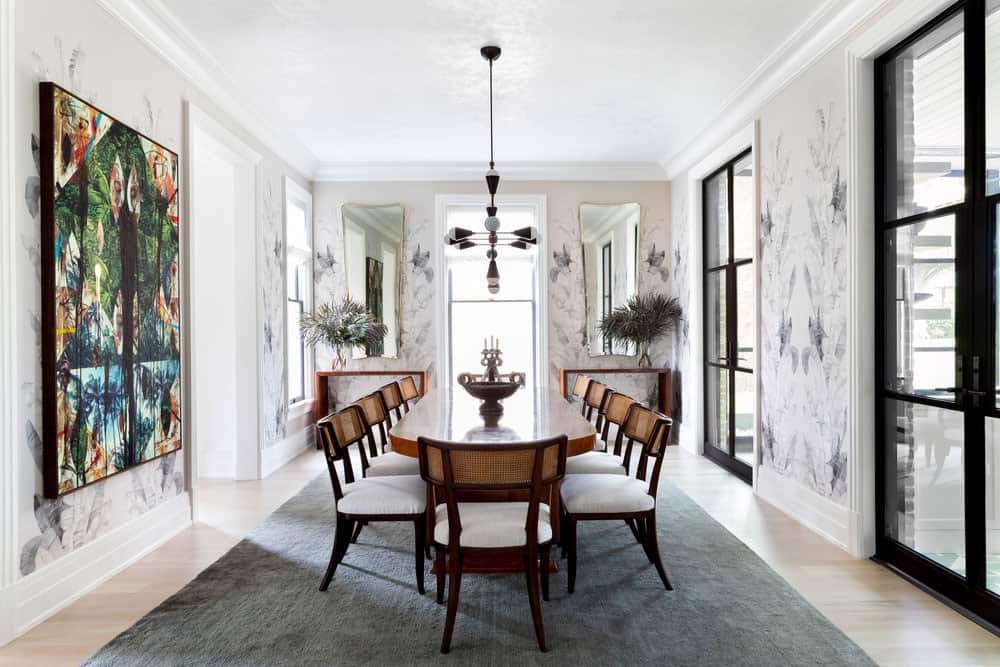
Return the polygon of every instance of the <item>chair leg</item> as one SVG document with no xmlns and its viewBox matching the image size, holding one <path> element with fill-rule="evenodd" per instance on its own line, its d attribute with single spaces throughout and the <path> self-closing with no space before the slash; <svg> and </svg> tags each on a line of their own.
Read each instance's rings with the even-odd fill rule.
<svg viewBox="0 0 1000 667">
<path fill-rule="evenodd" d="M 547 603 L 550 599 L 549 572 L 551 547 L 547 546 L 541 549 L 540 554 L 540 564 L 539 562 L 542 597 Z"/>
<path fill-rule="evenodd" d="M 332 547 L 330 560 L 325 574 L 319 588 L 320 591 L 326 591 L 335 573 L 336 569 L 346 552 L 348 542 L 349 544 L 348 536 L 351 530 L 351 522 L 343 518 L 338 515 L 335 527 L 334 542 Z"/>
<path fill-rule="evenodd" d="M 545 652 L 547 651 L 545 640 L 539 595 L 539 555 L 534 549 L 530 549 L 525 559 L 527 584 L 529 601 L 531 608 L 534 627 L 540 651 Z"/>
<path fill-rule="evenodd" d="M 566 533 L 568 540 L 568 593 L 573 595 L 575 586 L 577 558 L 577 544 L 576 527 L 577 521 L 568 515 L 566 523 L 568 529 Z"/>
<path fill-rule="evenodd" d="M 448 559 L 449 571 L 448 601 L 445 628 L 440 651 L 446 655 L 450 650 L 450 644 L 456 619 L 462 573 L 461 552 L 455 549 L 450 551 Z"/>
<path fill-rule="evenodd" d="M 358 521 L 353 532 L 353 534 L 350 541 L 352 544 L 356 543 L 361 533 L 363 527 L 368 522 L 362 521 Z"/>
<path fill-rule="evenodd" d="M 418 519 L 414 520 L 415 544 L 415 561 L 417 585 L 418 591 L 421 595 L 425 595 L 424 574 L 425 565 L 424 561 L 425 553 L 423 515 Z"/>
<path fill-rule="evenodd" d="M 437 581 L 436 602 L 441 605 L 444 601 L 444 597 L 446 573 L 445 569 L 446 565 L 445 554 L 444 550 L 440 548 L 436 548 L 435 566 Z"/>
<path fill-rule="evenodd" d="M 648 514 L 646 521 L 646 531 L 648 551 L 654 565 L 667 591 L 668 590 L 673 590 L 672 586 L 665 571 L 659 552 L 658 547 L 655 523 L 655 510 Z"/>
</svg>

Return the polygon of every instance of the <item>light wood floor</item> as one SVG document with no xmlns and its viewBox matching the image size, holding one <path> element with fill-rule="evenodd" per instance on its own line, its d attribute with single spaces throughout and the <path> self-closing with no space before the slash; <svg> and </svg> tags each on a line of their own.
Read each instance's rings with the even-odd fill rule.
<svg viewBox="0 0 1000 667">
<path fill-rule="evenodd" d="M 953 665 L 1000 666 L 1000 640 L 879 565 L 865 560 L 856 560 L 754 496 L 749 486 L 702 458 L 671 447 L 664 468 L 666 475 L 723 525 L 752 548 L 807 599 L 882 665 L 943 667 Z M 255 482 L 215 482 L 198 485 L 200 522 L 5 648 L 0 648 L 0 665 L 34 666 L 76 665 L 171 595 L 253 529 L 264 518 L 326 467 L 320 454 L 310 451 L 266 480 Z"/>
</svg>

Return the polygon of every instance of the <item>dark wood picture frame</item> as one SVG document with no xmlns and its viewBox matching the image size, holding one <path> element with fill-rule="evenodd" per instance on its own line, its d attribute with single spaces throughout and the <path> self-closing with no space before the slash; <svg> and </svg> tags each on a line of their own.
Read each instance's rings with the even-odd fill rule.
<svg viewBox="0 0 1000 667">
<path fill-rule="evenodd" d="M 41 252 L 41 301 L 43 490 L 45 498 L 56 498 L 79 490 L 141 465 L 181 451 L 183 447 L 182 410 L 184 356 L 183 352 L 182 293 L 181 289 L 183 232 L 179 200 L 180 158 L 178 153 L 104 112 L 97 106 L 53 82 L 40 82 L 39 87 L 39 145 Z M 162 265 L 157 257 L 159 303 L 171 318 L 163 321 L 170 330 L 169 347 L 176 347 L 176 357 L 165 360 L 176 364 L 176 369 L 170 377 L 170 386 L 160 385 L 160 402 L 166 401 L 166 413 L 155 418 L 166 420 L 171 433 L 175 434 L 176 446 L 155 455 L 132 460 L 135 450 L 125 455 L 126 465 L 97 478 L 62 489 L 59 461 L 58 400 L 60 371 L 57 356 L 57 314 L 56 201 L 61 189 L 57 189 L 56 158 L 56 101 L 58 96 L 67 96 L 96 112 L 96 126 L 88 129 L 100 133 L 100 123 L 108 123 L 106 133 L 113 131 L 131 133 L 141 149 L 146 141 L 153 150 L 144 154 L 145 160 L 132 163 L 133 171 L 126 175 L 125 184 L 142 172 L 145 178 L 155 181 L 159 229 L 156 234 L 161 239 L 168 225 L 173 225 L 176 244 L 172 261 Z M 130 417 L 128 429 L 137 421 L 135 379 L 131 378 L 122 386 L 132 386 L 132 394 L 120 410 Z M 141 335 L 143 308 L 154 305 L 140 303 L 138 286 L 134 288 L 138 327 L 133 328 Z M 162 359 L 139 360 L 130 352 L 126 357 L 133 369 L 119 374 L 132 376 L 135 366 L 147 363 L 162 363 Z M 143 207 L 139 205 L 133 219 L 133 234 L 137 243 Z M 67 151 L 73 150 L 72 142 L 64 137 L 60 143 L 60 159 L 65 160 Z M 148 202 L 150 184 L 145 182 L 146 191 L 135 190 L 135 202 Z M 85 161 L 104 135 L 100 134 L 83 156 Z M 132 195 L 126 186 L 119 206 Z M 163 268 L 171 278 L 168 286 L 162 282 Z M 110 203 L 114 186 L 105 184 Z M 110 362 L 105 361 L 105 387 Z M 94 356 L 105 355 L 99 344 Z M 161 331 L 161 344 L 166 346 L 165 333 Z M 131 343 L 134 332 L 129 332 L 126 339 Z M 108 217 L 109 226 L 117 222 Z M 104 326 L 99 317 L 97 328 Z M 97 298 L 100 302 L 99 277 Z M 112 315 L 112 327 L 117 319 Z"/>
</svg>

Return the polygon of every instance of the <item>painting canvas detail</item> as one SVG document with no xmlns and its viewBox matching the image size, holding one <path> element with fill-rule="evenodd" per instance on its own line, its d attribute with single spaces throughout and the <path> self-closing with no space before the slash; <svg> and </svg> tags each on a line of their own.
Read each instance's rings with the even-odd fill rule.
<svg viewBox="0 0 1000 667">
<path fill-rule="evenodd" d="M 65 494 L 181 448 L 180 308 L 177 176 L 177 155 L 52 83 L 40 84 L 41 115 L 42 264 L 44 412 L 44 488 L 48 498 Z"/>
</svg>

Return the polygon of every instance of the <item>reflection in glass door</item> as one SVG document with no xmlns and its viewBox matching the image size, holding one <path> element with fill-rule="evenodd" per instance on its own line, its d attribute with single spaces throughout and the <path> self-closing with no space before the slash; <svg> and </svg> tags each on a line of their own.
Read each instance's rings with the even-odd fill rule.
<svg viewBox="0 0 1000 667">
<path fill-rule="evenodd" d="M 876 60 L 876 252 L 877 420 L 877 557 L 996 625 L 1000 615 L 1000 538 L 997 534 L 998 486 L 994 471 L 1000 459 L 1000 414 L 996 402 L 996 314 L 993 306 L 997 271 L 996 208 L 1000 195 L 996 160 L 1000 153 L 1000 81 L 996 71 L 1000 56 L 999 1 L 970 0 L 960 3 Z"/>
<path fill-rule="evenodd" d="M 754 444 L 754 382 L 753 378 L 754 284 L 753 255 L 754 240 L 752 155 L 749 149 L 703 180 L 704 274 L 705 367 L 705 455 L 747 481 L 751 482 Z"/>
</svg>

